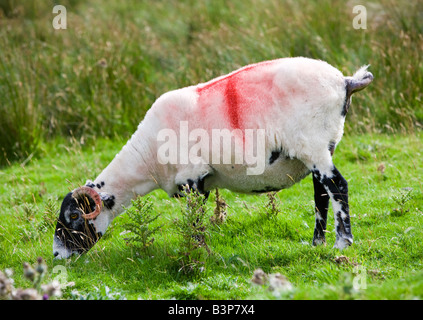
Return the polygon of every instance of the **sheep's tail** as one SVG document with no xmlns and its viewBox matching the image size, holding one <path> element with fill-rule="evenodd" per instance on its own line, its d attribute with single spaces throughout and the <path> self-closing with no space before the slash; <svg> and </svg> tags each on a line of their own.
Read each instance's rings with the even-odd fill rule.
<svg viewBox="0 0 423 320">
<path fill-rule="evenodd" d="M 367 68 L 371 65 L 366 65 L 357 70 L 352 77 L 345 77 L 346 84 L 347 98 L 347 99 L 354 93 L 363 89 L 369 85 L 373 80 L 373 76 L 371 72 L 367 71 Z"/>
</svg>

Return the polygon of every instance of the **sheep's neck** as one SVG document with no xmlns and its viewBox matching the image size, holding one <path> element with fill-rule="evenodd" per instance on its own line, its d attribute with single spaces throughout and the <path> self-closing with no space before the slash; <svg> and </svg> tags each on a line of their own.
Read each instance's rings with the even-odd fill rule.
<svg viewBox="0 0 423 320">
<path fill-rule="evenodd" d="M 139 143 L 133 143 L 140 140 L 131 139 L 115 157 L 112 161 L 97 178 L 94 183 L 96 187 L 100 186 L 99 192 L 103 192 L 110 196 L 113 196 L 115 200 L 113 211 L 116 216 L 123 211 L 123 206 L 126 207 L 130 205 L 131 200 L 138 196 L 142 196 L 159 187 L 152 173 L 152 172 L 147 164 L 151 162 L 148 155 L 151 154 Z"/>
</svg>

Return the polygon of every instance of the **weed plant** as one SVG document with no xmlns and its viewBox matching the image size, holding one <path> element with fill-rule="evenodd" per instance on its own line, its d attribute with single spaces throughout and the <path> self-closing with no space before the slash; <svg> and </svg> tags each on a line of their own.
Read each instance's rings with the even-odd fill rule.
<svg viewBox="0 0 423 320">
<path fill-rule="evenodd" d="M 267 218 L 275 218 L 277 215 L 281 213 L 281 211 L 279 208 L 279 202 L 276 195 L 277 195 L 277 192 L 268 192 L 270 193 L 266 193 L 266 194 L 268 201 L 265 205 L 264 207 Z"/>
<path fill-rule="evenodd" d="M 225 222 L 227 218 L 227 209 L 228 205 L 226 202 L 221 196 L 219 192 L 218 188 L 216 188 L 215 197 L 215 207 L 213 216 L 210 217 L 210 223 L 219 225 Z"/>
<path fill-rule="evenodd" d="M 207 213 L 207 209 L 204 196 L 192 190 L 189 190 L 189 186 L 185 186 L 182 192 L 183 194 L 181 212 L 181 217 L 174 220 L 175 228 L 181 239 L 181 242 L 177 260 L 178 260 L 181 266 L 180 271 L 190 274 L 191 273 L 195 274 L 204 271 L 206 257 L 211 253 L 207 243 L 208 232 L 207 228 L 209 217 Z"/>
<path fill-rule="evenodd" d="M 405 187 L 400 190 L 392 195 L 391 198 L 399 207 L 393 209 L 392 214 L 394 215 L 401 216 L 408 212 L 410 210 L 405 208 L 406 204 L 413 198 L 413 188 L 407 187 Z"/>
<path fill-rule="evenodd" d="M 127 243 L 145 253 L 146 253 L 155 240 L 154 236 L 157 231 L 160 230 L 161 226 L 152 227 L 152 223 L 160 217 L 160 214 L 152 215 L 153 205 L 151 201 L 147 198 L 138 197 L 134 200 L 132 200 L 132 206 L 125 210 L 128 220 L 123 226 L 130 234 L 125 233 L 127 238 L 125 239 Z"/>
</svg>

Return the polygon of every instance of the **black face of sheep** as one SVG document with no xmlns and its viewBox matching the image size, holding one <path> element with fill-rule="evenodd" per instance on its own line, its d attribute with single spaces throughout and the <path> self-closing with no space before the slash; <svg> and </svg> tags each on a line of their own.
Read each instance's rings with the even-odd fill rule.
<svg viewBox="0 0 423 320">
<path fill-rule="evenodd" d="M 56 258 L 67 257 L 75 253 L 80 254 L 89 250 L 98 240 L 102 235 L 96 232 L 93 222 L 100 213 L 102 208 L 101 199 L 97 192 L 88 187 L 81 187 L 67 194 L 62 203 L 60 213 L 54 234 L 53 249 L 53 253 Z"/>
</svg>

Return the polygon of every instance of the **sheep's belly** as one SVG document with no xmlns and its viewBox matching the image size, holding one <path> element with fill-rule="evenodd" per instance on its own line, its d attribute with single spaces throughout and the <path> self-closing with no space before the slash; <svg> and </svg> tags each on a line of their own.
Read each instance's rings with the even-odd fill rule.
<svg viewBox="0 0 423 320">
<path fill-rule="evenodd" d="M 285 189 L 290 187 L 307 176 L 310 172 L 306 166 L 299 159 L 279 159 L 271 164 L 266 164 L 263 173 L 255 175 L 248 175 L 246 171 L 247 167 L 242 165 L 213 165 L 214 172 L 213 176 L 206 178 L 205 185 L 205 189 L 221 188 L 225 188 L 233 191 L 245 193 L 260 193 Z"/>
</svg>

